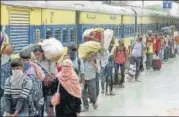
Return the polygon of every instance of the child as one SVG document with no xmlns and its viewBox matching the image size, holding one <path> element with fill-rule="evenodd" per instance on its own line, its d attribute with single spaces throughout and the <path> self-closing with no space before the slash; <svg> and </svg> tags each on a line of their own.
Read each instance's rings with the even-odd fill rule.
<svg viewBox="0 0 179 117">
<path fill-rule="evenodd" d="M 31 90 L 33 86 L 33 84 L 31 80 L 28 80 L 27 76 L 23 74 L 23 63 L 19 60 L 13 60 L 11 64 L 12 70 L 12 77 L 10 77 L 6 80 L 5 84 L 4 97 L 6 106 L 5 107 L 5 116 L 9 115 L 13 115 L 14 117 L 21 116 L 29 116 L 29 107 L 30 109 L 29 102 L 29 98 Z"/>
<path fill-rule="evenodd" d="M 109 95 L 115 95 L 113 92 L 113 71 L 114 67 L 113 56 L 110 56 L 108 59 L 108 63 L 105 68 L 106 78 L 106 93 L 104 94 L 108 95 L 108 84 L 109 86 L 110 85 L 109 87 L 110 87 L 110 91 Z M 110 80 L 110 84 L 109 84 L 109 82 Z"/>
</svg>

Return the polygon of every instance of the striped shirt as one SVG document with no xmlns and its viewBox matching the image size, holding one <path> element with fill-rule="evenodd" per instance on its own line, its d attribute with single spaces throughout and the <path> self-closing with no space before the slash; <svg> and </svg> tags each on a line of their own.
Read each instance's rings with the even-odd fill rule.
<svg viewBox="0 0 179 117">
<path fill-rule="evenodd" d="M 16 88 L 12 88 L 12 84 L 10 83 L 11 77 L 7 79 L 5 83 L 5 87 L 4 94 L 6 107 L 5 108 L 6 112 L 13 113 L 16 111 L 14 110 L 20 110 L 20 112 L 23 112 L 23 110 L 29 108 L 28 102 L 28 98 L 30 94 L 31 90 L 33 86 L 33 84 L 31 78 L 30 78 L 26 76 L 23 77 L 25 77 L 23 82 L 21 86 L 21 87 Z"/>
</svg>

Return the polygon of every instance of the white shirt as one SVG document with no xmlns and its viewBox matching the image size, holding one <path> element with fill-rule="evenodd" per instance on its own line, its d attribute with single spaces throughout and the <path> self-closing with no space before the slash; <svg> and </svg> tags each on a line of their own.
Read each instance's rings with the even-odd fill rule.
<svg viewBox="0 0 179 117">
<path fill-rule="evenodd" d="M 110 56 L 110 54 L 109 50 L 105 50 L 104 53 L 103 57 L 102 55 L 101 58 L 101 67 L 105 67 L 107 65 L 109 56 Z"/>
</svg>

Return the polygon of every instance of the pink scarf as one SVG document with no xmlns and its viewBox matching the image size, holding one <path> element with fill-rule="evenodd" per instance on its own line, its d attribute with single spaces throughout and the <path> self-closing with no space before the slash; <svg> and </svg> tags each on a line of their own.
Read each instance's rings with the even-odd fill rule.
<svg viewBox="0 0 179 117">
<path fill-rule="evenodd" d="M 56 76 L 58 79 L 61 85 L 66 89 L 68 93 L 74 96 L 74 97 L 81 98 L 81 92 L 80 85 L 77 74 L 76 73 L 73 68 L 72 63 L 70 59 L 67 59 L 63 61 L 62 71 L 57 74 Z"/>
</svg>

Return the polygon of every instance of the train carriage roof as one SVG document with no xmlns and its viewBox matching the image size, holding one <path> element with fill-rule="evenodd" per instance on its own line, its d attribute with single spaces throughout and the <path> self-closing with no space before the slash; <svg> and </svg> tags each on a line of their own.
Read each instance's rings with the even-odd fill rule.
<svg viewBox="0 0 179 117">
<path fill-rule="evenodd" d="M 99 2 L 82 1 L 46 1 L 48 2 L 42 1 L 1 1 L 1 3 L 10 5 L 23 6 L 39 8 L 45 8 L 54 9 L 71 10 L 75 10 L 84 11 L 95 12 L 111 14 L 119 14 L 134 15 L 134 12 L 129 8 L 120 7 L 112 6 L 104 4 L 102 4 Z"/>
<path fill-rule="evenodd" d="M 152 10 L 141 8 L 132 7 L 132 9 L 134 9 L 137 13 L 138 16 L 147 16 L 160 17 L 168 17 L 168 14 L 164 12 L 160 11 Z"/>
<path fill-rule="evenodd" d="M 70 10 L 77 10 L 82 11 L 95 12 L 99 13 L 116 14 L 134 15 L 135 15 L 134 11 L 132 10 L 135 10 L 138 16 L 145 16 L 162 17 L 166 17 L 170 16 L 173 17 L 178 18 L 179 16 L 174 16 L 164 12 L 153 10 L 146 9 L 133 7 L 127 7 L 113 6 L 105 4 L 103 4 L 100 2 L 94 1 L 96 2 L 86 1 L 1 1 L 1 3 L 10 5 L 23 6 L 35 8 L 46 8 L 53 9 Z"/>
</svg>

